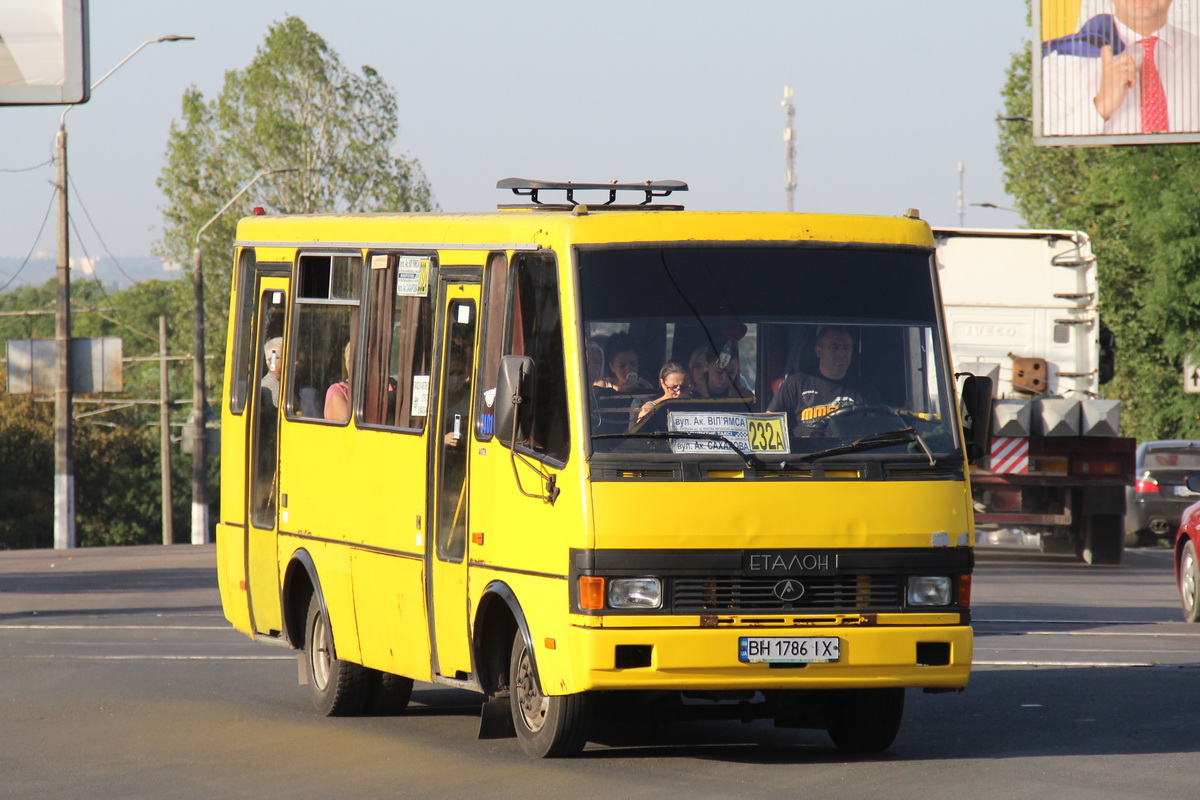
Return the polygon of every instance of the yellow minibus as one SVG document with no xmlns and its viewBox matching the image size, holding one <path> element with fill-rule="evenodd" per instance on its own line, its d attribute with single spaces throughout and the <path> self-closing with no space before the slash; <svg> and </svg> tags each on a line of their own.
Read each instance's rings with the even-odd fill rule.
<svg viewBox="0 0 1200 800">
<path fill-rule="evenodd" d="M 224 613 L 236 630 L 300 650 L 301 676 L 318 710 L 330 716 L 403 711 L 417 680 L 481 693 L 481 737 L 516 736 L 525 752 L 540 757 L 572 755 L 586 746 L 594 717 L 625 707 L 666 719 L 706 715 L 771 720 L 778 726 L 826 729 L 837 747 L 851 751 L 885 750 L 899 729 L 906 690 L 959 691 L 968 681 L 973 645 L 969 608 L 974 536 L 968 468 L 989 433 L 991 384 L 968 375 L 958 387 L 949 363 L 930 227 L 912 210 L 898 217 L 687 211 L 674 203 L 682 182 L 588 184 L 508 179 L 497 185 L 518 195 L 493 213 L 255 215 L 238 223 L 223 401 L 218 571 Z"/>
</svg>

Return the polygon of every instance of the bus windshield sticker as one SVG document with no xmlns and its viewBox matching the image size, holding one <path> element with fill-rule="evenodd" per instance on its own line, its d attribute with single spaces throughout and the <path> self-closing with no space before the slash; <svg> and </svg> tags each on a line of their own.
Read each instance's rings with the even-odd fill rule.
<svg viewBox="0 0 1200 800">
<path fill-rule="evenodd" d="M 424 256 L 399 256 L 397 260 L 396 285 L 396 295 L 401 296 L 427 297 L 428 293 L 428 283 L 431 259 Z"/>
<path fill-rule="evenodd" d="M 412 390 L 411 415 L 421 417 L 427 416 L 429 395 L 430 379 L 430 375 L 413 375 Z"/>
<path fill-rule="evenodd" d="M 370 269 L 375 270 L 382 270 L 387 268 L 388 264 L 388 256 L 383 254 L 375 254 L 371 256 L 370 263 Z"/>
<path fill-rule="evenodd" d="M 675 432 L 700 433 L 724 436 L 745 452 L 760 454 L 785 454 L 790 452 L 789 434 L 784 413 L 768 413 L 756 414 L 721 412 L 673 412 L 668 412 L 668 430 Z M 672 439 L 671 444 L 674 453 L 716 452 L 729 452 L 729 447 L 721 441 L 697 439 Z"/>
</svg>

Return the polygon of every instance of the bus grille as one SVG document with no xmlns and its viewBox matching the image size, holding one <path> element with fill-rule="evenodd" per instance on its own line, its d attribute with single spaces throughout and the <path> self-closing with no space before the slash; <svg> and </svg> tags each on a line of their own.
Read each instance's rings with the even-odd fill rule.
<svg viewBox="0 0 1200 800">
<path fill-rule="evenodd" d="M 841 576 L 808 576 L 788 578 L 676 578 L 673 582 L 673 607 L 676 612 L 701 611 L 735 612 L 740 611 L 768 611 L 820 609 L 899 609 L 902 604 L 902 579 L 895 575 L 845 575 Z M 796 599 L 782 600 L 776 593 L 777 586 L 786 579 L 804 586 L 803 594 Z"/>
</svg>

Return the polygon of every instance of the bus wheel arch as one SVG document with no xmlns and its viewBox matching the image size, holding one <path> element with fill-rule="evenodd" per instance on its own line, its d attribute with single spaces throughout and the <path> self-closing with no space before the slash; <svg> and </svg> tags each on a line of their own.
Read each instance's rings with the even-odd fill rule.
<svg viewBox="0 0 1200 800">
<path fill-rule="evenodd" d="M 472 653 L 481 690 L 489 696 L 506 696 L 509 688 L 508 676 L 509 660 L 514 635 L 519 631 L 528 643 L 532 641 L 527 621 L 513 590 L 502 581 L 494 581 L 486 587 L 478 605 L 472 628 Z"/>
<path fill-rule="evenodd" d="M 307 615 L 311 599 L 315 596 L 324 601 L 315 565 L 309 553 L 302 548 L 294 553 L 286 569 L 282 583 L 283 637 L 294 649 L 302 649 L 305 643 Z"/>
</svg>

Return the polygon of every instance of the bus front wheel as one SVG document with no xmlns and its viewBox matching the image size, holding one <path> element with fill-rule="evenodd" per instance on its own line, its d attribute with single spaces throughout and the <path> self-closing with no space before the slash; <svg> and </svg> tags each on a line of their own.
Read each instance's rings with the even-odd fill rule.
<svg viewBox="0 0 1200 800">
<path fill-rule="evenodd" d="M 825 718 L 826 728 L 835 745 L 842 751 L 860 753 L 880 752 L 886 750 L 893 742 L 899 730 L 903 714 L 904 692 L 903 688 L 883 688 L 830 691 L 825 707 Z"/>
<path fill-rule="evenodd" d="M 336 659 L 332 630 L 319 598 L 315 593 L 311 598 L 306 618 L 304 664 L 312 702 L 318 712 L 326 716 L 349 716 L 361 714 L 365 711 L 371 685 L 371 674 L 363 666 Z"/>
<path fill-rule="evenodd" d="M 586 744 L 590 717 L 589 697 L 582 694 L 551 696 L 543 694 L 532 655 L 519 629 L 515 635 L 510 658 L 510 697 L 512 717 L 520 745 L 527 754 L 541 759 L 577 755 Z"/>
</svg>

